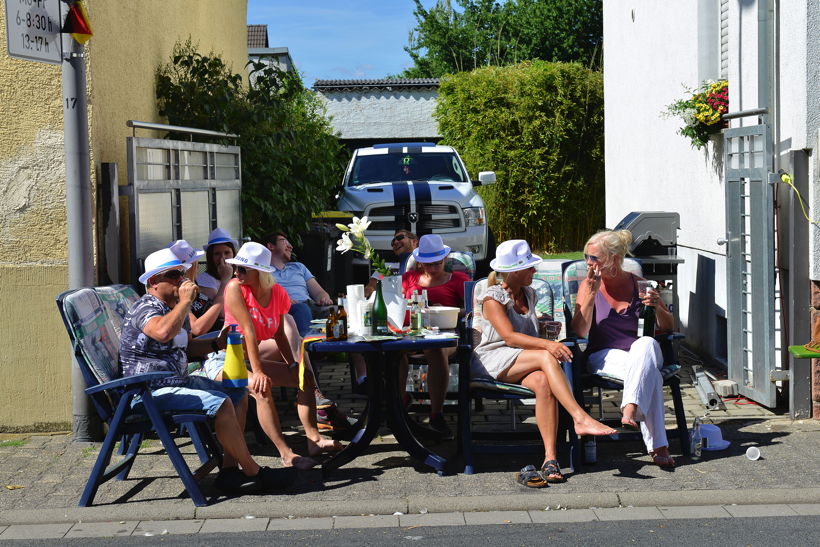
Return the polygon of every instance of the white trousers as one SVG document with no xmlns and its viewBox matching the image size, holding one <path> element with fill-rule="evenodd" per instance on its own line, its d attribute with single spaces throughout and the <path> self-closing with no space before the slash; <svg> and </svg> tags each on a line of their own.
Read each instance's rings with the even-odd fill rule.
<svg viewBox="0 0 820 547">
<path fill-rule="evenodd" d="M 620 409 L 631 402 L 637 405 L 636 419 L 640 422 L 640 427 L 647 450 L 652 451 L 668 444 L 665 427 L 663 391 L 663 380 L 660 370 L 663 364 L 662 352 L 656 340 L 650 337 L 641 337 L 634 342 L 628 351 L 613 349 L 601 350 L 590 355 L 588 359 L 589 372 L 602 374 L 618 378 L 624 381 L 623 396 Z"/>
</svg>

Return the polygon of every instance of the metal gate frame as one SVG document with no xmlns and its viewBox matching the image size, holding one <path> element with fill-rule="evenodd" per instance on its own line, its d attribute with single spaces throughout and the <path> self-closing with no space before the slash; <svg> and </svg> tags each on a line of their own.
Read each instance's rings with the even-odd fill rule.
<svg viewBox="0 0 820 547">
<path fill-rule="evenodd" d="M 774 261 L 775 250 L 773 208 L 773 186 L 768 182 L 772 168 L 772 147 L 771 128 L 766 124 L 724 130 L 724 161 L 727 256 L 727 334 L 729 379 L 737 383 L 739 393 L 768 407 L 776 406 L 776 389 L 770 374 L 777 368 L 775 350 L 775 289 L 776 275 Z"/>
</svg>

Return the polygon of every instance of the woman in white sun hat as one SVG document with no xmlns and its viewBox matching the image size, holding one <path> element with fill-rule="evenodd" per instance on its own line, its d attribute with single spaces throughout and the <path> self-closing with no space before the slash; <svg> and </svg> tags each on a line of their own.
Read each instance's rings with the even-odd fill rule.
<svg viewBox="0 0 820 547">
<path fill-rule="evenodd" d="M 189 315 L 192 336 L 200 336 L 208 332 L 220 330 L 222 326 L 223 300 L 223 295 L 219 294 L 214 298 L 208 297 L 200 287 L 197 297 L 192 303 Z M 189 267 L 186 273 L 186 277 L 196 284 L 198 275 L 198 262 L 207 253 L 194 249 L 186 240 L 177 240 L 168 246 L 181 262 Z"/>
<path fill-rule="evenodd" d="M 257 409 L 260 425 L 279 450 L 284 465 L 308 468 L 318 463 L 313 458 L 299 456 L 290 449 L 284 439 L 271 390 L 273 386 L 298 387 L 298 343 L 288 339 L 283 323 L 290 307 L 290 299 L 286 291 L 276 283 L 271 273 L 274 268 L 270 265 L 271 253 L 264 245 L 249 241 L 241 247 L 234 258 L 230 258 L 225 261 L 235 266 L 236 276 L 225 288 L 225 324 L 238 324 L 238 329 L 242 334 L 246 360 L 250 363 L 249 386 L 251 394 L 257 401 Z M 341 450 L 342 445 L 334 440 L 323 438 L 319 433 L 316 416 L 316 403 L 314 393 L 315 379 L 307 359 L 304 390 L 297 393 L 297 409 L 307 440 L 308 456 L 317 456 L 324 452 Z"/>
<path fill-rule="evenodd" d="M 443 243 L 441 236 L 437 234 L 428 234 L 421 237 L 417 248 L 412 251 L 412 255 L 416 262 L 417 268 L 404 273 L 402 277 L 402 286 L 405 298 L 411 298 L 414 291 L 427 291 L 429 304 L 433 306 L 438 305 L 464 309 L 464 284 L 470 278 L 462 272 L 446 272 L 445 267 L 451 248 Z M 429 426 L 443 439 L 452 439 L 452 433 L 443 415 L 443 408 L 449 377 L 449 368 L 448 357 L 455 353 L 455 348 L 438 348 L 424 351 L 428 367 L 428 390 L 430 397 L 430 407 Z M 400 386 L 405 386 L 408 369 L 407 359 L 403 359 L 399 376 Z"/>
<path fill-rule="evenodd" d="M 559 363 L 572 360 L 572 354 L 564 344 L 538 337 L 538 327 L 535 306 L 538 300 L 531 286 L 536 265 L 543 260 L 533 253 L 525 240 L 511 240 L 500 243 L 490 266 L 493 270 L 488 278 L 488 287 L 481 303 L 484 322 L 480 342 L 474 351 L 471 367 L 474 376 L 489 376 L 503 382 L 521 384 L 536 393 L 535 418 L 545 446 L 545 457 L 540 472 L 540 479 L 529 479 L 525 485 L 536 487 L 544 486 L 546 482 L 564 482 L 557 458 L 556 448 L 558 417 L 557 401 L 564 407 L 573 419 L 575 431 L 578 435 L 609 435 L 616 431 L 591 418 L 577 403 Z"/>
</svg>

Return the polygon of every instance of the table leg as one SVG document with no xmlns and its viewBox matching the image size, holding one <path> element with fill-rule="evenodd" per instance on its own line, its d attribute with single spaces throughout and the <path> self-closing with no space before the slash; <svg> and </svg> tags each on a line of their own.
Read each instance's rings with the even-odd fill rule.
<svg viewBox="0 0 820 547">
<path fill-rule="evenodd" d="M 401 394 L 398 383 L 398 370 L 401 352 L 385 352 L 385 389 L 384 393 L 387 410 L 387 418 L 389 426 L 393 432 L 396 439 L 403 448 L 413 457 L 436 470 L 439 474 L 443 474 L 446 460 L 423 446 L 414 435 L 408 425 L 406 410 L 402 405 Z"/>
<path fill-rule="evenodd" d="M 368 400 L 364 414 L 356 423 L 358 429 L 351 440 L 345 448 L 324 462 L 322 466 L 323 477 L 327 477 L 334 470 L 352 461 L 364 452 L 378 432 L 381 422 L 382 406 L 384 383 L 382 368 L 381 354 L 377 352 L 369 352 L 364 354 L 367 366 L 367 374 Z"/>
</svg>

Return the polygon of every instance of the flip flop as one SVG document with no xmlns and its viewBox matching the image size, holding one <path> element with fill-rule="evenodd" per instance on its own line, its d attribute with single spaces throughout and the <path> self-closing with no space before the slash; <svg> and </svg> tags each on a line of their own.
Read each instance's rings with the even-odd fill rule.
<svg viewBox="0 0 820 547">
<path fill-rule="evenodd" d="M 624 429 L 632 431 L 640 431 L 640 426 L 636 424 L 632 424 L 623 422 L 621 422 L 621 428 Z"/>
<path fill-rule="evenodd" d="M 676 465 L 674 458 L 671 455 L 667 456 L 662 456 L 653 452 L 650 452 L 650 456 L 652 457 L 653 463 L 662 469 L 669 470 L 674 469 Z"/>
<path fill-rule="evenodd" d="M 555 484 L 556 483 L 561 483 L 566 482 L 566 479 L 561 472 L 559 464 L 557 460 L 547 460 L 542 466 L 540 473 L 542 477 L 546 482 Z M 550 477 L 556 475 L 558 477 Z"/>
<path fill-rule="evenodd" d="M 518 472 L 515 473 L 515 481 L 522 485 L 529 488 L 540 488 L 547 487 L 548 483 L 536 469 L 534 465 L 527 465 Z"/>
</svg>

